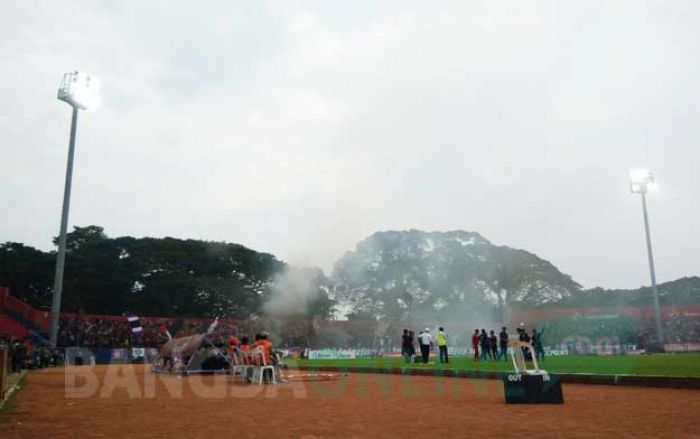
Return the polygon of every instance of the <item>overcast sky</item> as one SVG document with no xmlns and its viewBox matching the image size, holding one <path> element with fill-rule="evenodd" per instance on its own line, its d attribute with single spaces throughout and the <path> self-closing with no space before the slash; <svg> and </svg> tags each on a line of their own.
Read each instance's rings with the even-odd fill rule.
<svg viewBox="0 0 700 439">
<path fill-rule="evenodd" d="M 527 249 L 548 260 L 585 286 L 634 287 L 649 283 L 640 200 L 628 193 L 628 170 L 643 165 L 654 170 L 659 188 L 648 200 L 659 281 L 700 273 L 700 1 L 679 1 L 371 1 L 34 1 L 4 0 L 0 18 L 0 158 L 0 241 L 19 241 L 48 251 L 59 225 L 70 118 L 70 107 L 54 98 L 64 71 L 81 69 L 101 78 L 103 108 L 80 115 L 70 225 L 102 225 L 109 236 L 167 236 L 234 242 L 274 254 L 291 263 L 319 265 L 327 271 L 341 254 L 378 229 L 475 230 L 494 243 Z"/>
</svg>

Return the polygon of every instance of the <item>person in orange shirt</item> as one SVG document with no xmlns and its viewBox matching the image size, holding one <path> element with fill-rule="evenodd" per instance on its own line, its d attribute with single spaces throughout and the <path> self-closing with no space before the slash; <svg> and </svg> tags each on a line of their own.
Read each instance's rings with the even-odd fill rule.
<svg viewBox="0 0 700 439">
<path fill-rule="evenodd" d="M 228 350 L 229 356 L 232 356 L 234 352 L 239 345 L 239 340 L 237 336 L 233 335 L 232 335 L 229 340 L 228 345 Z"/>
<path fill-rule="evenodd" d="M 263 350 L 265 364 L 274 366 L 274 373 L 277 382 L 286 382 L 281 373 L 278 355 L 274 352 L 272 343 L 269 339 L 269 333 L 264 331 L 258 336 L 256 336 L 256 341 L 254 345 L 256 347 L 260 346 Z M 271 380 L 273 376 L 266 376 L 265 380 Z"/>
<path fill-rule="evenodd" d="M 273 364 L 271 355 L 272 351 L 272 343 L 269 339 L 269 335 L 266 331 L 256 336 L 256 340 L 253 347 L 262 347 L 266 366 L 267 365 L 271 365 Z"/>
<path fill-rule="evenodd" d="M 243 360 L 244 364 L 250 364 L 250 350 L 249 337 L 244 335 L 241 339 L 241 343 L 239 347 L 243 357 Z"/>
</svg>

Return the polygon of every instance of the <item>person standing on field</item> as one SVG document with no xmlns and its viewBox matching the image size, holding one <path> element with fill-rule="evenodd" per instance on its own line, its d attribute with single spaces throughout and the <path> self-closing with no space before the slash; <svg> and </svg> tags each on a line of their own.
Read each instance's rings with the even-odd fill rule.
<svg viewBox="0 0 700 439">
<path fill-rule="evenodd" d="M 444 331 L 444 327 L 440 327 L 436 337 L 439 351 L 439 359 L 440 363 L 449 363 L 448 357 L 447 342 L 447 336 Z"/>
<path fill-rule="evenodd" d="M 508 341 L 509 337 L 506 330 L 506 327 L 502 327 L 502 330 L 499 334 L 500 351 L 499 356 L 499 360 L 501 356 L 503 357 L 505 362 L 508 362 L 507 357 Z"/>
<path fill-rule="evenodd" d="M 498 339 L 496 335 L 495 334 L 494 330 L 490 330 L 489 341 L 489 346 L 491 351 L 492 357 L 494 361 L 498 359 Z"/>
<path fill-rule="evenodd" d="M 527 343 L 530 343 L 531 340 L 525 329 L 524 324 L 521 323 L 521 325 L 518 329 L 519 337 L 519 341 Z M 523 354 L 526 361 L 532 361 L 532 354 L 529 348 L 525 347 L 521 347 Z"/>
<path fill-rule="evenodd" d="M 426 364 L 429 362 L 430 349 L 432 342 L 432 337 L 429 332 L 429 328 L 426 328 L 419 336 L 420 347 L 423 363 Z"/>
<path fill-rule="evenodd" d="M 475 362 L 479 362 L 480 359 L 479 354 L 479 345 L 480 341 L 479 330 L 475 329 L 474 333 L 472 336 L 472 347 L 474 351 L 474 358 L 473 358 Z"/>
<path fill-rule="evenodd" d="M 481 355 L 480 357 L 482 361 L 487 361 L 491 354 L 490 348 L 490 344 L 488 336 L 485 329 L 482 328 L 481 333 L 479 336 L 479 339 L 481 351 Z"/>
<path fill-rule="evenodd" d="M 408 349 L 409 363 L 413 363 L 415 359 L 416 354 L 415 345 L 415 335 L 414 331 L 409 331 L 408 336 Z"/>
<path fill-rule="evenodd" d="M 402 356 L 404 357 L 406 363 L 410 363 L 410 358 L 409 337 L 409 333 L 408 329 L 404 329 L 403 332 L 402 336 L 401 349 Z"/>
<path fill-rule="evenodd" d="M 544 361 L 545 353 L 543 347 L 542 338 L 545 328 L 542 328 L 539 333 L 533 328 L 532 336 L 531 340 L 533 347 L 535 351 L 535 357 L 537 360 Z"/>
</svg>

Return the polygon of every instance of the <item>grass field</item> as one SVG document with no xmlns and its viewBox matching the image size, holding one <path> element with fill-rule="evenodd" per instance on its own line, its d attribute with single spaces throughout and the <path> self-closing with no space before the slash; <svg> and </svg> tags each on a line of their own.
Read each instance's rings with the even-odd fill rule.
<svg viewBox="0 0 700 439">
<path fill-rule="evenodd" d="M 559 356 L 547 357 L 545 361 L 540 363 L 540 368 L 553 373 L 583 373 L 620 375 L 624 374 L 637 375 L 650 375 L 700 377 L 700 354 L 655 354 L 651 355 L 604 356 Z M 322 367 L 326 366 L 347 367 L 401 368 L 405 367 L 426 369 L 448 369 L 490 371 L 512 371 L 512 364 L 508 362 L 496 362 L 474 363 L 471 358 L 461 357 L 452 357 L 449 364 L 441 364 L 432 356 L 429 364 L 405 364 L 402 358 L 349 359 L 339 360 L 303 360 L 298 362 L 300 366 Z"/>
</svg>

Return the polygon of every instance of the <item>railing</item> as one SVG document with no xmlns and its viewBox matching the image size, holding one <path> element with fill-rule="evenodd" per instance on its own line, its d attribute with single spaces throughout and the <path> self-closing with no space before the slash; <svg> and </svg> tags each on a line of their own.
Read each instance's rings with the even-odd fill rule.
<svg viewBox="0 0 700 439">
<path fill-rule="evenodd" d="M 48 330 L 50 321 L 50 315 L 48 311 L 37 310 L 21 300 L 14 297 L 9 294 L 9 288 L 5 287 L 0 287 L 0 310 L 4 311 L 11 316 L 30 327 L 41 332 Z"/>
</svg>

